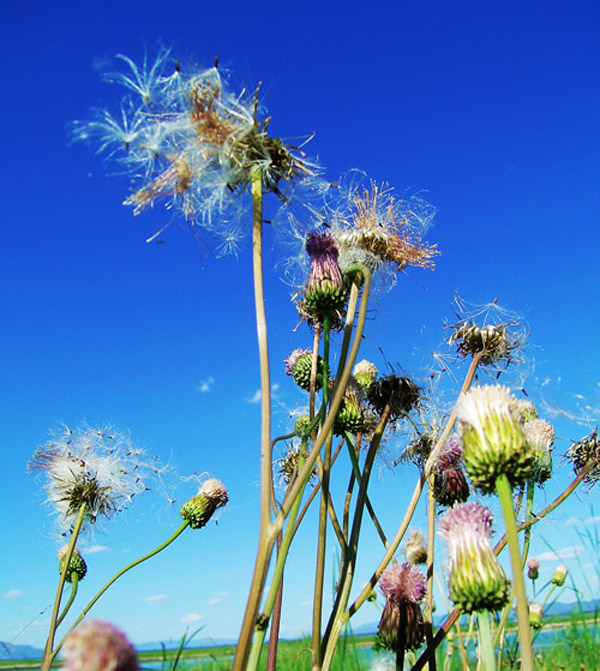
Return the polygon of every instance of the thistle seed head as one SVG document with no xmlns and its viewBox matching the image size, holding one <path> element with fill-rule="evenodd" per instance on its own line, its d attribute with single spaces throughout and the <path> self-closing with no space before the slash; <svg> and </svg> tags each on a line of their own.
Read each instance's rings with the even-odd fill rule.
<svg viewBox="0 0 600 671">
<path fill-rule="evenodd" d="M 373 382 L 367 392 L 367 397 L 370 404 L 380 417 L 388 404 L 391 410 L 390 419 L 393 421 L 407 414 L 418 405 L 421 399 L 421 391 L 418 385 L 407 377 L 400 377 L 393 373 Z"/>
<path fill-rule="evenodd" d="M 74 572 L 77 576 L 78 581 L 81 581 L 85 576 L 87 572 L 87 565 L 76 546 L 73 550 L 66 574 L 65 579 L 67 582 L 72 583 Z M 69 546 L 65 545 L 59 550 L 58 555 L 59 562 L 58 569 L 59 574 L 62 574 Z"/>
<path fill-rule="evenodd" d="M 600 478 L 600 442 L 598 439 L 598 427 L 589 434 L 573 444 L 567 451 L 567 458 L 572 462 L 576 475 L 591 463 L 591 469 L 584 478 L 584 482 L 589 486 L 595 484 Z"/>
<path fill-rule="evenodd" d="M 217 508 L 224 506 L 228 501 L 228 491 L 222 482 L 217 479 L 209 479 L 202 484 L 197 495 L 188 500 L 180 509 L 180 514 L 182 519 L 189 522 L 189 526 L 193 529 L 203 528 L 213 515 Z"/>
<path fill-rule="evenodd" d="M 552 475 L 552 457 L 551 452 L 554 440 L 554 428 L 551 423 L 543 419 L 538 418 L 525 423 L 523 427 L 523 431 L 528 444 L 533 453 L 533 462 L 531 476 L 532 481 L 542 485 Z"/>
</svg>

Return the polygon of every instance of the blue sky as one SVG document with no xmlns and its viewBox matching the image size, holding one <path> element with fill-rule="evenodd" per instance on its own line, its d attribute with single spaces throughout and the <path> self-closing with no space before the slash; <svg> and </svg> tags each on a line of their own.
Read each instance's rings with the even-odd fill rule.
<svg viewBox="0 0 600 671">
<path fill-rule="evenodd" d="M 1 29 L 5 95 L 1 152 L 3 227 L 0 267 L 3 281 L 0 425 L 4 462 L 0 526 L 5 549 L 0 558 L 0 640 L 42 645 L 55 588 L 57 539 L 38 482 L 25 469 L 32 452 L 60 424 L 114 425 L 183 476 L 205 472 L 226 482 L 231 498 L 217 525 L 183 535 L 172 548 L 128 577 L 98 604 L 94 614 L 115 621 L 137 642 L 179 637 L 187 626 L 206 625 L 205 635 L 232 638 L 238 633 L 255 551 L 258 503 L 258 369 L 253 323 L 249 244 L 235 257 L 215 258 L 180 225 L 170 226 L 159 245 L 144 242 L 172 216 L 161 207 L 136 218 L 122 204 L 130 186 L 83 145 L 69 145 L 66 127 L 71 120 L 88 118 L 90 107 L 116 106 L 122 92 L 102 81 L 98 73 L 118 66 L 115 54 L 125 54 L 137 62 L 168 45 L 178 59 L 209 67 L 217 54 L 233 89 L 253 89 L 260 80 L 273 134 L 293 141 L 316 133 L 306 150 L 318 156 L 329 180 L 354 167 L 406 194 L 420 193 L 439 210 L 426 239 L 440 248 L 436 271 L 409 270 L 390 293 L 378 295 L 362 353 L 383 369 L 385 358 L 425 381 L 429 354 L 440 347 L 455 291 L 474 304 L 499 301 L 523 316 L 530 330 L 528 376 L 520 382 L 534 402 L 558 409 L 556 463 L 570 442 L 595 427 L 600 407 L 597 298 L 600 197 L 598 3 L 589 2 L 404 2 L 202 3 L 134 2 L 22 2 L 5 12 Z M 83 599 L 128 561 L 164 540 L 178 520 L 178 506 L 155 492 L 88 540 L 89 575 L 81 585 Z M 283 247 L 267 235 L 267 297 L 277 423 L 285 433 L 288 414 L 304 401 L 285 376 L 281 362 L 295 347 L 310 345 L 310 333 L 299 328 L 288 285 L 280 281 Z M 313 548 L 310 528 L 299 534 L 292 552 L 282 633 L 288 637 L 309 629 Z M 581 546 L 573 521 L 592 518 L 591 497 L 578 496 L 536 534 L 534 553 L 548 552 L 542 535 L 567 556 Z M 373 495 L 391 532 L 416 474 L 409 466 L 392 472 L 383 467 Z M 550 500 L 570 479 L 566 464 L 539 500 Z M 380 550 L 367 540 L 362 574 L 366 580 Z M 193 482 L 175 482 L 178 503 L 195 493 Z M 365 607 L 356 622 L 377 620 L 377 611 Z"/>
</svg>

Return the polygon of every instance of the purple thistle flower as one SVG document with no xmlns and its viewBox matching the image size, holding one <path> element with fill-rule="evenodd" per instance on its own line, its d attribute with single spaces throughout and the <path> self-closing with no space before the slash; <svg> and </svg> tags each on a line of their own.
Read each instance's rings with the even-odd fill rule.
<svg viewBox="0 0 600 671">
<path fill-rule="evenodd" d="M 385 648 L 393 651 L 415 649 L 419 647 L 424 637 L 423 619 L 419 603 L 423 600 L 426 590 L 426 578 L 420 570 L 406 561 L 387 568 L 380 580 L 380 590 L 387 600 L 381 616 L 378 632 L 379 639 Z"/>
<path fill-rule="evenodd" d="M 469 494 L 469 487 L 464 473 L 461 467 L 463 454 L 462 445 L 455 438 L 449 438 L 439 455 L 434 471 L 433 492 L 435 499 L 440 505 L 449 506 L 467 501 Z"/>
<path fill-rule="evenodd" d="M 308 310 L 320 317 L 339 312 L 344 306 L 346 298 L 346 292 L 343 277 L 338 264 L 338 249 L 335 240 L 331 234 L 326 232 L 312 234 L 307 240 L 306 248 L 311 260 L 310 270 L 305 292 L 305 305 Z"/>
<path fill-rule="evenodd" d="M 492 548 L 491 541 L 492 521 L 493 517 L 490 511 L 477 503 L 473 502 L 456 506 L 448 510 L 439 523 L 439 533 L 446 542 L 450 561 L 450 576 L 449 580 L 450 598 L 461 611 L 467 613 L 483 610 L 495 611 L 505 605 L 508 594 L 508 582 Z"/>
<path fill-rule="evenodd" d="M 139 667 L 135 650 L 124 634 L 112 624 L 101 620 L 89 619 L 83 621 L 76 630 L 68 636 L 63 649 L 65 663 L 62 671 L 138 671 Z"/>
</svg>

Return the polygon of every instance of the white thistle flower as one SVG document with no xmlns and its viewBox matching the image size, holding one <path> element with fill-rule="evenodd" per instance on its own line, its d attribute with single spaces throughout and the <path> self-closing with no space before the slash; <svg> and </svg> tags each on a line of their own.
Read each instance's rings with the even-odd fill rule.
<svg viewBox="0 0 600 671">
<path fill-rule="evenodd" d="M 27 468 L 43 471 L 48 478 L 44 487 L 48 501 L 54 506 L 58 516 L 58 526 L 64 530 L 71 528 L 82 506 L 86 505 L 85 516 L 86 523 L 93 524 L 100 515 L 108 518 L 126 508 L 135 495 L 147 489 L 142 478 L 149 476 L 151 470 L 143 452 L 133 447 L 130 439 L 122 434 L 105 429 L 99 430 L 84 427 L 73 432 L 66 426 L 63 431 L 36 451 Z"/>
</svg>

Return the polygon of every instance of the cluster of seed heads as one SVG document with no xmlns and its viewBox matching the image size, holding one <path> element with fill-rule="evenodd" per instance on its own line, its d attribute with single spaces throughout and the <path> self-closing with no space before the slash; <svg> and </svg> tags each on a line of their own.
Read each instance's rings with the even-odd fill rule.
<svg viewBox="0 0 600 671">
<path fill-rule="evenodd" d="M 448 339 L 448 345 L 456 345 L 458 354 L 463 357 L 481 355 L 481 363 L 485 365 L 492 365 L 502 361 L 508 364 L 513 361 L 513 351 L 522 345 L 522 340 L 510 332 L 509 327 L 516 326 L 516 322 L 495 325 L 489 324 L 481 327 L 474 321 L 462 321 L 449 327 L 454 331 Z"/>
</svg>

